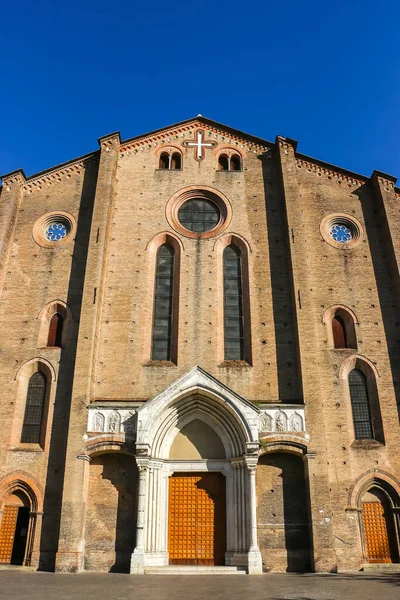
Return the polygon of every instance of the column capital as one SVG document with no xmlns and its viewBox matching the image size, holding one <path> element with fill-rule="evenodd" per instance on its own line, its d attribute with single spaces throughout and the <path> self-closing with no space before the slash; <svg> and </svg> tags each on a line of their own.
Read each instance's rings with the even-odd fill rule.
<svg viewBox="0 0 400 600">
<path fill-rule="evenodd" d="M 255 472 L 257 467 L 258 461 L 258 455 L 256 456 L 245 456 L 245 458 L 244 458 L 247 469 L 251 472 Z"/>
</svg>

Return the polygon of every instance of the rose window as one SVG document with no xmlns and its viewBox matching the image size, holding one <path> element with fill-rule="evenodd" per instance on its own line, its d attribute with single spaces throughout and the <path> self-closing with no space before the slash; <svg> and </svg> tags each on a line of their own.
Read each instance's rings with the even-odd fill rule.
<svg viewBox="0 0 400 600">
<path fill-rule="evenodd" d="M 342 224 L 336 224 L 331 227 L 330 232 L 331 237 L 337 242 L 344 244 L 349 243 L 352 239 L 352 233 L 349 228 Z"/>
<path fill-rule="evenodd" d="M 48 226 L 45 232 L 46 239 L 52 242 L 56 242 L 66 237 L 67 233 L 68 233 L 67 228 L 64 224 L 59 222 L 55 222 Z"/>
</svg>

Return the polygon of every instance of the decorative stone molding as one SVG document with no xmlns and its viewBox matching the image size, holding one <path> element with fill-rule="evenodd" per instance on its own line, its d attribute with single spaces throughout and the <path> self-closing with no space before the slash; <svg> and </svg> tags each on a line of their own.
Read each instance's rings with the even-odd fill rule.
<svg viewBox="0 0 400 600">
<path fill-rule="evenodd" d="M 16 186 L 23 186 L 26 181 L 25 175 L 22 169 L 20 169 L 1 176 L 3 186 L 4 190 L 8 192 L 12 191 L 12 188 Z"/>
<path fill-rule="evenodd" d="M 270 150 L 270 146 L 248 140 L 233 133 L 228 132 L 195 118 L 192 122 L 165 129 L 151 134 L 142 136 L 128 140 L 121 144 L 120 151 L 120 157 L 127 156 L 154 149 L 165 145 L 178 144 L 184 141 L 194 141 L 196 132 L 199 128 L 204 131 L 205 141 L 210 141 L 240 150 L 240 153 L 248 152 L 252 152 L 256 154 Z"/>
<path fill-rule="evenodd" d="M 295 408 L 287 408 L 275 405 L 273 408 L 269 408 L 261 411 L 258 424 L 259 432 L 276 432 L 280 433 L 285 432 L 306 432 L 304 408 L 300 406 Z"/>
<path fill-rule="evenodd" d="M 136 432 L 136 411 L 130 409 L 117 407 L 115 408 L 98 408 L 94 405 L 89 407 L 88 414 L 88 422 L 87 431 L 90 433 L 124 433 L 129 436 L 134 436 Z"/>
<path fill-rule="evenodd" d="M 336 179 L 338 184 L 345 183 L 349 188 L 358 186 L 363 185 L 367 180 L 357 179 L 350 174 L 346 174 L 345 172 L 341 171 L 335 171 L 328 166 L 324 166 L 320 164 L 311 162 L 300 158 L 296 158 L 296 164 L 298 169 L 303 169 L 320 177 L 324 176 L 328 179 Z"/>
<path fill-rule="evenodd" d="M 86 157 L 75 160 L 54 168 L 28 179 L 24 186 L 24 191 L 31 193 L 42 190 L 46 186 L 50 186 L 59 182 L 66 178 L 70 178 L 74 176 L 80 176 L 83 170 L 85 170 L 89 165 L 98 160 L 98 155 L 92 154 Z"/>
</svg>

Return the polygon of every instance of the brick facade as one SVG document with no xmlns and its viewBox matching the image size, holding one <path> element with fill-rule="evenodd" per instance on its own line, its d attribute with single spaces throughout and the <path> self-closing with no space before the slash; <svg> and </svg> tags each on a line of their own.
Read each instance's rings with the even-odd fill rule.
<svg viewBox="0 0 400 600">
<path fill-rule="evenodd" d="M 27 179 L 21 170 L 4 176 L 0 199 L 0 328 L 2 332 L 0 363 L 2 422 L 0 433 L 0 512 L 12 492 L 25 494 L 31 510 L 30 549 L 25 561 L 43 570 L 128 570 L 136 538 L 138 473 L 141 457 L 133 430 L 107 428 L 112 410 L 129 410 L 133 422 L 145 404 L 198 366 L 228 390 L 255 406 L 261 416 L 272 406 L 289 410 L 287 423 L 266 431 L 260 426 L 260 459 L 256 470 L 258 539 L 264 570 L 356 570 L 367 560 L 361 520 L 362 496 L 373 485 L 383 488 L 390 499 L 398 544 L 399 481 L 400 289 L 399 272 L 400 250 L 399 192 L 392 177 L 376 171 L 370 179 L 299 154 L 294 140 L 278 137 L 273 144 L 200 117 L 124 142 L 117 133 L 100 138 L 98 151 Z M 179 296 L 174 361 L 151 361 L 155 258 L 158 247 L 169 240 L 179 254 Z M 246 361 L 224 361 L 223 250 L 231 242 L 241 248 L 245 263 L 247 338 Z M 214 195 L 227 214 L 215 233 L 201 238 L 184 234 L 174 219 L 175 203 L 195 190 Z M 371 396 L 375 388 L 383 433 L 374 440 L 355 440 L 348 381 L 349 370 L 358 366 L 365 371 Z M 41 444 L 20 444 L 29 376 L 40 369 L 48 382 Z M 334 349 L 331 322 L 336 307 L 343 307 L 354 321 L 357 348 Z M 41 218 L 65 213 L 72 224 L 71 234 L 59 243 L 41 243 Z M 341 247 L 332 244 L 324 223 L 344 215 L 357 227 L 358 241 Z M 62 347 L 46 347 L 48 321 L 55 309 L 65 316 Z M 160 152 L 168 149 L 182 153 L 182 170 L 159 169 Z M 220 153 L 239 153 L 243 169 L 236 171 L 217 170 Z M 88 411 L 103 412 L 104 432 L 88 427 Z M 296 407 L 305 411 L 304 431 L 289 427 Z M 199 158 L 192 146 L 200 129 L 207 144 Z M 154 557 L 162 524 L 156 533 L 144 532 Z M 149 453 L 146 467 L 156 479 L 155 456 Z M 244 534 L 249 551 L 251 531 Z"/>
</svg>

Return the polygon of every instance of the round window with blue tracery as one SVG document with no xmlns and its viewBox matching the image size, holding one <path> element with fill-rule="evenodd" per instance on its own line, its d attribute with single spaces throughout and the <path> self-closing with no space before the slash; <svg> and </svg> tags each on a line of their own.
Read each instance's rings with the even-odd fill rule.
<svg viewBox="0 0 400 600">
<path fill-rule="evenodd" d="M 340 225 L 336 224 L 330 228 L 330 234 L 331 236 L 336 242 L 344 244 L 349 243 L 352 239 L 352 233 L 349 228 L 342 224 Z"/>
<path fill-rule="evenodd" d="M 61 239 L 65 238 L 68 232 L 67 227 L 63 223 L 57 222 L 48 226 L 45 232 L 46 239 L 52 242 L 56 242 L 61 240 Z"/>
</svg>

